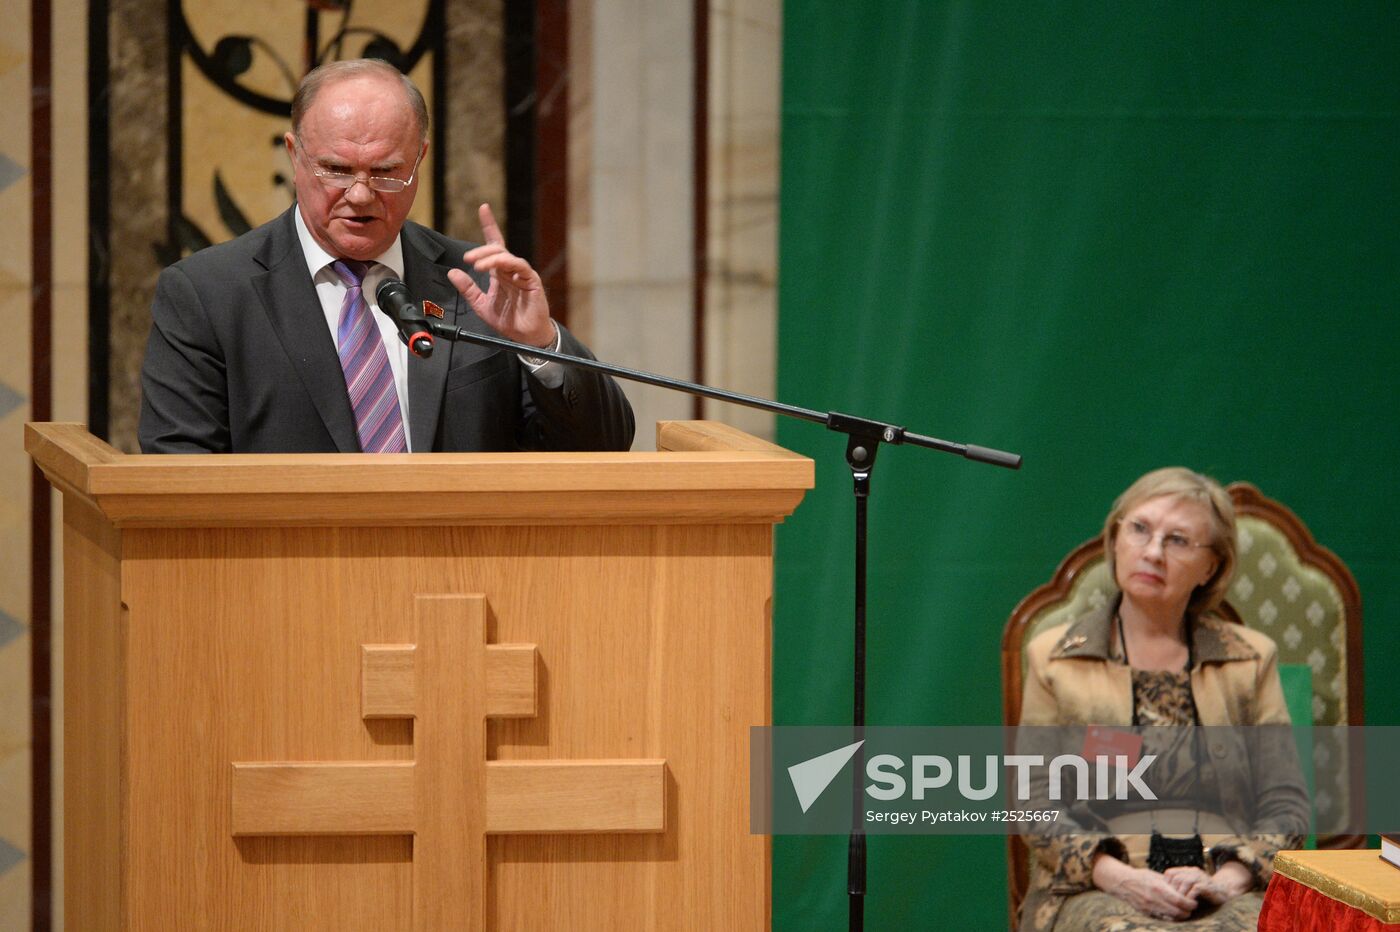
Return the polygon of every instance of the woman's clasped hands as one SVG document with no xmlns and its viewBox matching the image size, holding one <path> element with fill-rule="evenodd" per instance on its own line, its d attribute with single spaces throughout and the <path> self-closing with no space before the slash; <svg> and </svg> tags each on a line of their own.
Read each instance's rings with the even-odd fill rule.
<svg viewBox="0 0 1400 932">
<path fill-rule="evenodd" d="M 1188 894 L 1179 885 L 1182 881 L 1173 882 L 1169 875 L 1143 868 L 1135 868 L 1110 856 L 1102 855 L 1095 862 L 1093 868 L 1093 882 L 1098 888 L 1128 903 L 1140 912 L 1158 919 L 1183 920 L 1196 910 L 1199 894 Z"/>
<path fill-rule="evenodd" d="M 1213 875 L 1197 867 L 1173 867 L 1162 873 L 1143 868 L 1134 868 L 1108 855 L 1100 855 L 1093 865 L 1093 881 L 1098 888 L 1123 900 L 1145 915 L 1167 920 L 1183 920 L 1190 917 L 1202 902 L 1220 905 L 1248 891 L 1253 885 L 1253 877 L 1243 865 L 1235 861 L 1224 863 Z"/>
<path fill-rule="evenodd" d="M 1253 877 L 1243 865 L 1236 861 L 1229 861 L 1219 867 L 1214 874 L 1210 874 L 1198 867 L 1171 867 L 1163 874 L 1172 885 L 1186 896 L 1220 905 L 1246 892 L 1253 887 Z"/>
</svg>

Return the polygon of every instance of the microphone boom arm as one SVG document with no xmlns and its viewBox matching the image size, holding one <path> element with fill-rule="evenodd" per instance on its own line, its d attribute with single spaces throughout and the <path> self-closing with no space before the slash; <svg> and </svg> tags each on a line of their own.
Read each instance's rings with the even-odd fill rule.
<svg viewBox="0 0 1400 932">
<path fill-rule="evenodd" d="M 837 412 L 823 412 L 709 386 L 519 343 L 500 337 L 477 333 L 427 318 L 427 324 L 433 335 L 446 339 L 496 348 L 590 370 L 620 378 L 822 424 L 831 430 L 868 444 L 872 455 L 876 444 L 881 443 L 916 445 L 964 457 L 971 460 L 1011 469 L 1019 469 L 1023 458 L 1017 454 L 970 444 L 962 444 L 910 432 L 901 426 Z"/>
</svg>

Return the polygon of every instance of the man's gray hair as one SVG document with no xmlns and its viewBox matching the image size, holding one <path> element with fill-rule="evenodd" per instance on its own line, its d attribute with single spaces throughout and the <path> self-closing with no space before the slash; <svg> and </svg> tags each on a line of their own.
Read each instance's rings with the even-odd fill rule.
<svg viewBox="0 0 1400 932">
<path fill-rule="evenodd" d="M 330 62 L 319 66 L 308 73 L 302 80 L 292 100 L 291 121 L 292 132 L 299 140 L 301 122 L 320 89 L 327 84 L 359 76 L 376 75 L 395 78 L 401 83 L 420 130 L 420 141 L 426 141 L 429 127 L 429 116 L 423 96 L 414 83 L 396 67 L 381 59 L 364 58 Z"/>
</svg>

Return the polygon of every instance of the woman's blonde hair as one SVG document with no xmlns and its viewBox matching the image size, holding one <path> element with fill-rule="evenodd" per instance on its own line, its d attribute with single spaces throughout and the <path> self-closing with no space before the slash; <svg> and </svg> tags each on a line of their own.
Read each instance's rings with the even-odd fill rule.
<svg viewBox="0 0 1400 932">
<path fill-rule="evenodd" d="M 1237 537 L 1235 511 L 1229 495 L 1215 479 L 1182 467 L 1165 467 L 1143 475 L 1118 497 L 1107 517 L 1103 533 L 1103 540 L 1111 578 L 1116 582 L 1116 568 L 1114 564 L 1115 545 L 1121 520 L 1128 511 L 1147 500 L 1163 497 L 1196 501 L 1205 508 L 1211 519 L 1211 550 L 1216 555 L 1218 564 L 1210 579 L 1193 592 L 1188 602 L 1187 613 L 1194 617 L 1211 611 L 1223 601 L 1235 567 L 1237 550 Z"/>
</svg>

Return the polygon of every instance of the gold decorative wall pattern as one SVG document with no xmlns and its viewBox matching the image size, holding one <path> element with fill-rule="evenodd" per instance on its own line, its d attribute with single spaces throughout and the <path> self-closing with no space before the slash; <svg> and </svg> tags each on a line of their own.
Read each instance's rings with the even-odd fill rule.
<svg viewBox="0 0 1400 932">
<path fill-rule="evenodd" d="M 176 111 L 170 123 L 171 147 L 182 159 L 173 242 L 163 243 L 169 262 L 204 245 L 233 237 L 280 214 L 291 202 L 290 165 L 281 139 L 289 124 L 291 98 L 302 76 L 314 66 L 336 60 L 376 56 L 391 62 L 410 76 L 424 93 L 431 114 L 434 109 L 434 35 L 441 37 L 442 0 L 320 0 L 314 3 L 293 3 L 282 0 L 231 3 L 183 0 L 174 13 L 182 42 Z M 414 220 L 433 225 L 435 150 L 432 146 L 420 170 L 419 192 L 412 214 Z"/>
</svg>

